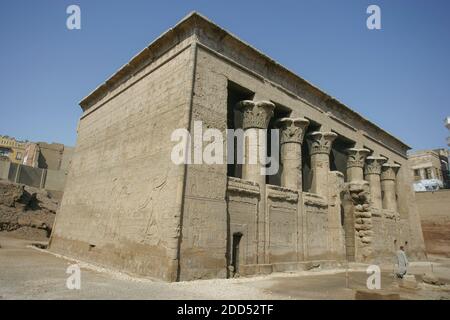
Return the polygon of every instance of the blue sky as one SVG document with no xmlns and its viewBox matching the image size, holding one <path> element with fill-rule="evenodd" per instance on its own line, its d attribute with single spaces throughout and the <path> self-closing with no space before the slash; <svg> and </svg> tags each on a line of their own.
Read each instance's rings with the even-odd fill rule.
<svg viewBox="0 0 450 320">
<path fill-rule="evenodd" d="M 404 141 L 414 149 L 445 147 L 445 139 L 449 134 L 443 123 L 444 118 L 450 115 L 450 18 L 450 1 L 396 0 L 384 1 L 344 0 L 275 1 L 187 0 L 144 1 L 132 0 L 94 0 L 84 1 L 42 0 L 38 1 L 2 0 L 0 4 L 0 108 L 1 114 L 0 133 L 35 141 L 60 142 L 74 146 L 76 139 L 76 127 L 81 111 L 77 103 L 144 47 L 194 9 L 346 104 L 361 114 Z M 381 7 L 382 30 L 367 30 L 366 25 L 366 9 L 372 3 Z M 75 3 L 81 7 L 81 30 L 67 30 L 66 25 L 66 7 Z"/>
</svg>

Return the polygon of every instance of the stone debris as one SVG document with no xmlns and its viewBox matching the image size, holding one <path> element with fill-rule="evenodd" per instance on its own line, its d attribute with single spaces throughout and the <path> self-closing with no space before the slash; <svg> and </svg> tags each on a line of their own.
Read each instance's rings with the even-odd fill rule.
<svg viewBox="0 0 450 320">
<path fill-rule="evenodd" d="M 46 191 L 44 190 L 13 183 L 1 179 L 0 184 L 0 232 L 7 232 L 19 238 L 42 240 L 47 239 L 50 235 L 59 201 Z"/>
<path fill-rule="evenodd" d="M 370 290 L 356 290 L 355 295 L 355 300 L 400 300 L 400 295 L 397 293 L 389 293 Z"/>
<path fill-rule="evenodd" d="M 425 283 L 438 286 L 443 285 L 445 284 L 437 278 L 433 273 L 425 273 L 424 275 L 423 273 L 422 281 Z"/>
</svg>

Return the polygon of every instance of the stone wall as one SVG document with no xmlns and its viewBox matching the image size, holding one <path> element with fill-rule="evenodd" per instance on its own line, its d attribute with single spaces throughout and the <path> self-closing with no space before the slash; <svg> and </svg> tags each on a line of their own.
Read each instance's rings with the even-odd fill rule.
<svg viewBox="0 0 450 320">
<path fill-rule="evenodd" d="M 180 217 L 183 192 L 184 166 L 175 166 L 170 157 L 172 148 L 171 135 L 175 129 L 186 128 L 190 105 L 192 74 L 194 62 L 188 39 L 169 50 L 161 47 L 162 53 L 110 94 L 94 105 L 86 107 L 79 123 L 78 137 L 67 180 L 65 191 L 52 236 L 50 250 L 105 265 L 132 273 L 173 281 L 177 280 L 179 236 L 181 232 Z"/>
<path fill-rule="evenodd" d="M 416 192 L 416 199 L 420 215 L 425 244 L 427 253 L 450 256 L 450 189 L 446 189 L 433 192 Z"/>
<path fill-rule="evenodd" d="M 37 168 L 29 166 L 12 163 L 8 161 L 0 160 L 0 179 L 9 180 L 9 181 L 37 188 L 45 189 L 51 191 L 55 191 L 62 192 L 64 189 L 67 172 L 64 170 L 54 170 Z"/>
</svg>

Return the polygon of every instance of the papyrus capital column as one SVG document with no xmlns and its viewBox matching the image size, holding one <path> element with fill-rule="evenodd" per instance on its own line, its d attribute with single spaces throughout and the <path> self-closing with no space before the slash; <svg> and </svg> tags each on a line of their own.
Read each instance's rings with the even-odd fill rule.
<svg viewBox="0 0 450 320">
<path fill-rule="evenodd" d="M 282 186 L 293 189 L 302 190 L 302 162 L 301 153 L 302 145 L 306 129 L 309 124 L 309 120 L 302 118 L 283 118 L 277 121 L 276 125 L 280 130 L 280 154 L 282 166 L 281 183 Z"/>
<path fill-rule="evenodd" d="M 327 196 L 328 192 L 328 176 L 330 165 L 329 160 L 329 156 L 331 149 L 332 143 L 336 138 L 338 134 L 331 132 L 322 132 L 316 131 L 309 134 L 308 138 L 311 142 L 310 155 L 311 153 L 311 164 L 312 178 L 311 191 L 320 195 Z"/>
<path fill-rule="evenodd" d="M 352 148 L 346 149 L 348 155 L 347 162 L 347 181 L 349 182 L 360 181 L 364 181 L 363 174 L 363 170 L 366 157 L 370 154 L 370 150 L 362 148 L 363 149 Z"/>
<path fill-rule="evenodd" d="M 273 117 L 275 106 L 272 102 L 268 101 L 259 101 L 245 100 L 237 103 L 237 109 L 241 111 L 243 115 L 243 129 L 245 130 L 250 128 L 263 129 L 267 129 L 271 118 Z"/>
<path fill-rule="evenodd" d="M 396 191 L 396 181 L 395 183 L 397 173 L 401 165 L 390 163 L 384 163 L 381 168 L 381 188 L 383 192 L 383 196 L 382 203 L 383 209 L 388 209 L 397 212 Z"/>
<path fill-rule="evenodd" d="M 258 183 L 260 190 L 260 199 L 258 203 L 256 241 L 257 242 L 256 263 L 260 264 L 265 263 L 267 259 L 266 254 L 267 229 L 266 220 L 266 188 L 265 161 L 261 161 L 260 157 L 266 155 L 266 139 L 260 139 L 263 137 L 267 138 L 267 130 L 270 120 L 274 113 L 275 105 L 269 101 L 255 101 L 245 100 L 238 103 L 237 108 L 243 113 L 243 127 L 245 136 L 244 141 L 244 162 L 242 168 L 242 179 L 249 180 Z M 252 158 L 255 162 L 250 163 Z M 259 151 L 263 148 L 262 152 Z"/>
<path fill-rule="evenodd" d="M 377 209 L 381 209 L 382 207 L 381 187 L 381 183 L 380 178 L 382 165 L 388 160 L 384 157 L 378 156 L 368 156 L 366 159 L 366 164 L 364 170 L 365 178 L 369 183 L 372 203 L 372 207 Z"/>
<path fill-rule="evenodd" d="M 261 173 L 261 169 L 264 169 L 263 161 L 260 161 L 260 148 L 266 148 L 266 140 L 260 141 L 261 137 L 260 132 L 261 130 L 266 131 L 276 105 L 269 101 L 259 101 L 245 100 L 238 103 L 236 107 L 238 109 L 243 113 L 243 127 L 245 135 L 244 144 L 244 161 L 242 169 L 242 178 L 259 183 L 261 189 L 265 187 L 265 175 Z M 256 163 L 250 163 L 251 159 L 256 160 Z M 250 129 L 252 134 L 248 134 Z"/>
</svg>

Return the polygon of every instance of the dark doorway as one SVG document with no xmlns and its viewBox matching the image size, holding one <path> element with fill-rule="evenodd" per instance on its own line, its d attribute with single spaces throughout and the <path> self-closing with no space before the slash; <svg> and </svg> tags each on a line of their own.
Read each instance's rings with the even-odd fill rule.
<svg viewBox="0 0 450 320">
<path fill-rule="evenodd" d="M 233 233 L 232 248 L 232 260 L 233 272 L 233 276 L 239 273 L 239 247 L 242 236 L 242 233 L 238 232 L 237 233 Z"/>
</svg>

